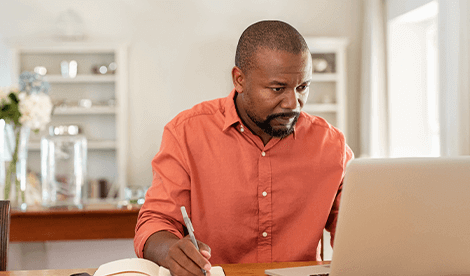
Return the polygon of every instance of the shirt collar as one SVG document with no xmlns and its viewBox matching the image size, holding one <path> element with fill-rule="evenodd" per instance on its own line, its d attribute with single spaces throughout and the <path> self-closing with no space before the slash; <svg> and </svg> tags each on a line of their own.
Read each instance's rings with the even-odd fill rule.
<svg viewBox="0 0 470 276">
<path fill-rule="evenodd" d="M 236 93 L 237 93 L 235 89 L 233 89 L 229 95 L 229 96 L 225 98 L 225 107 L 224 105 L 225 113 L 225 122 L 222 130 L 225 131 L 231 126 L 237 123 L 241 124 L 241 120 L 238 115 L 235 105 L 234 100 Z"/>
<path fill-rule="evenodd" d="M 235 100 L 234 100 L 237 92 L 234 88 L 229 95 L 225 98 L 225 107 L 224 105 L 225 113 L 225 122 L 222 130 L 225 131 L 230 127 L 235 124 L 240 123 L 238 124 L 242 124 L 242 121 L 238 115 L 237 110 L 236 112 Z M 299 121 L 303 120 L 302 117 L 302 113 L 299 117 L 299 119 L 294 127 L 294 130 L 292 134 L 294 141 L 296 138 L 296 130 L 299 125 Z M 277 138 L 272 138 L 275 139 Z"/>
</svg>

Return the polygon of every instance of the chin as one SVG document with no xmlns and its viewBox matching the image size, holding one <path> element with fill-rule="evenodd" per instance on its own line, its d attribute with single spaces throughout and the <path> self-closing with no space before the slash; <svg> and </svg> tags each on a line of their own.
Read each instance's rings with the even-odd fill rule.
<svg viewBox="0 0 470 276">
<path fill-rule="evenodd" d="M 291 134 L 294 130 L 293 126 L 289 127 L 276 127 L 272 128 L 272 133 L 269 134 L 272 136 L 278 138 L 282 138 L 286 137 Z"/>
</svg>

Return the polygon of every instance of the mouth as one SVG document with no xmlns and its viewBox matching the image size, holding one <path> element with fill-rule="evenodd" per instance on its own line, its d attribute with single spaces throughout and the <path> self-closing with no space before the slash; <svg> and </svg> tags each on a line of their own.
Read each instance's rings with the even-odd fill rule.
<svg viewBox="0 0 470 276">
<path fill-rule="evenodd" d="M 278 117 L 277 117 L 273 120 L 275 121 L 279 124 L 282 125 L 286 125 L 293 124 L 291 123 L 295 120 L 295 116 L 280 116 Z"/>
</svg>

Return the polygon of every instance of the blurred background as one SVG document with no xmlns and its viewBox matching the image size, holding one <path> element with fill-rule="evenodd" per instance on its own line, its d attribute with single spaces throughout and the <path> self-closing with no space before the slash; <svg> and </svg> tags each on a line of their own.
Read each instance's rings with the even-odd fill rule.
<svg viewBox="0 0 470 276">
<path fill-rule="evenodd" d="M 469 34 L 470 20 L 468 16 L 470 4 L 463 0 L 264 0 L 257 1 L 245 0 L 232 1 L 224 0 L 75 0 L 0 0 L 0 86 L 7 86 L 16 82 L 18 75 L 15 67 L 14 50 L 19 45 L 31 46 L 45 42 L 59 44 L 65 15 L 72 19 L 80 34 L 76 39 L 86 43 L 113 43 L 126 46 L 127 64 L 126 103 L 128 107 L 126 114 L 127 124 L 124 131 L 127 135 L 126 182 L 128 186 L 147 186 L 151 184 L 152 176 L 150 162 L 159 148 L 164 125 L 178 113 L 202 101 L 227 96 L 233 87 L 230 73 L 233 66 L 237 41 L 244 29 L 258 20 L 273 19 L 286 21 L 306 37 L 339 37 L 347 40 L 344 73 L 346 77 L 344 104 L 347 142 L 358 157 L 380 157 L 470 155 Z M 58 268 L 81 267 L 95 267 L 106 261 L 133 255 L 131 240 L 94 242 L 13 244 L 10 269 Z M 62 253 L 76 250 L 78 255 L 100 250 L 96 258 L 81 258 L 79 263 L 65 260 Z M 103 248 L 113 249 L 103 255 Z"/>
</svg>

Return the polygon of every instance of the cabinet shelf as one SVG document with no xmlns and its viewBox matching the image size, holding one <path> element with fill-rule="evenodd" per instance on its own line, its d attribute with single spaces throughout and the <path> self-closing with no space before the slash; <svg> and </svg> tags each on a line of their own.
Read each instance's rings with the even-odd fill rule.
<svg viewBox="0 0 470 276">
<path fill-rule="evenodd" d="M 347 136 L 347 121 L 346 117 L 347 109 L 347 92 L 346 51 L 348 41 L 346 38 L 338 37 L 304 37 L 308 45 L 313 59 L 323 60 L 326 64 L 326 68 L 322 69 L 324 73 L 316 72 L 312 72 L 311 90 L 311 99 L 310 103 L 306 103 L 303 110 L 307 113 L 325 118 L 331 124 L 339 129 Z M 319 70 L 322 68 L 315 68 Z"/>
<path fill-rule="evenodd" d="M 73 83 L 71 84 L 80 83 L 111 83 L 116 81 L 116 75 L 100 75 L 84 74 L 82 75 L 78 75 L 74 78 L 63 77 L 62 75 L 46 75 L 45 78 L 49 83 Z"/>
<path fill-rule="evenodd" d="M 116 141 L 112 140 L 88 140 L 87 143 L 87 149 L 90 150 L 115 150 L 116 148 Z M 40 149 L 40 141 L 30 141 L 29 146 L 29 150 L 35 151 L 39 151 Z"/>
<path fill-rule="evenodd" d="M 89 108 L 80 107 L 74 106 L 70 107 L 63 108 L 61 107 L 56 107 L 53 112 L 53 115 L 98 115 L 103 114 L 101 115 L 110 114 L 116 114 L 116 107 L 112 106 L 93 106 Z"/>
<path fill-rule="evenodd" d="M 53 111 L 50 125 L 80 125 L 88 139 L 87 148 L 90 153 L 87 157 L 87 179 L 106 179 L 119 188 L 118 197 L 123 200 L 127 183 L 128 131 L 128 43 L 91 41 L 83 42 L 72 42 L 36 41 L 34 44 L 12 45 L 12 75 L 17 79 L 21 72 L 32 71 L 38 66 L 46 67 L 47 73 L 43 79 L 50 83 L 51 90 L 51 100 L 57 104 Z M 46 131 L 36 134 L 31 134 L 27 167 L 33 172 L 37 173 L 41 172 L 40 138 Z M 78 65 L 76 78 L 62 77 L 60 64 L 64 61 L 69 62 L 74 59 Z M 95 66 L 108 65 L 114 61 L 119 68 L 112 74 L 93 74 Z M 89 99 L 93 103 L 91 107 L 87 108 L 77 105 L 81 99 Z"/>
</svg>

